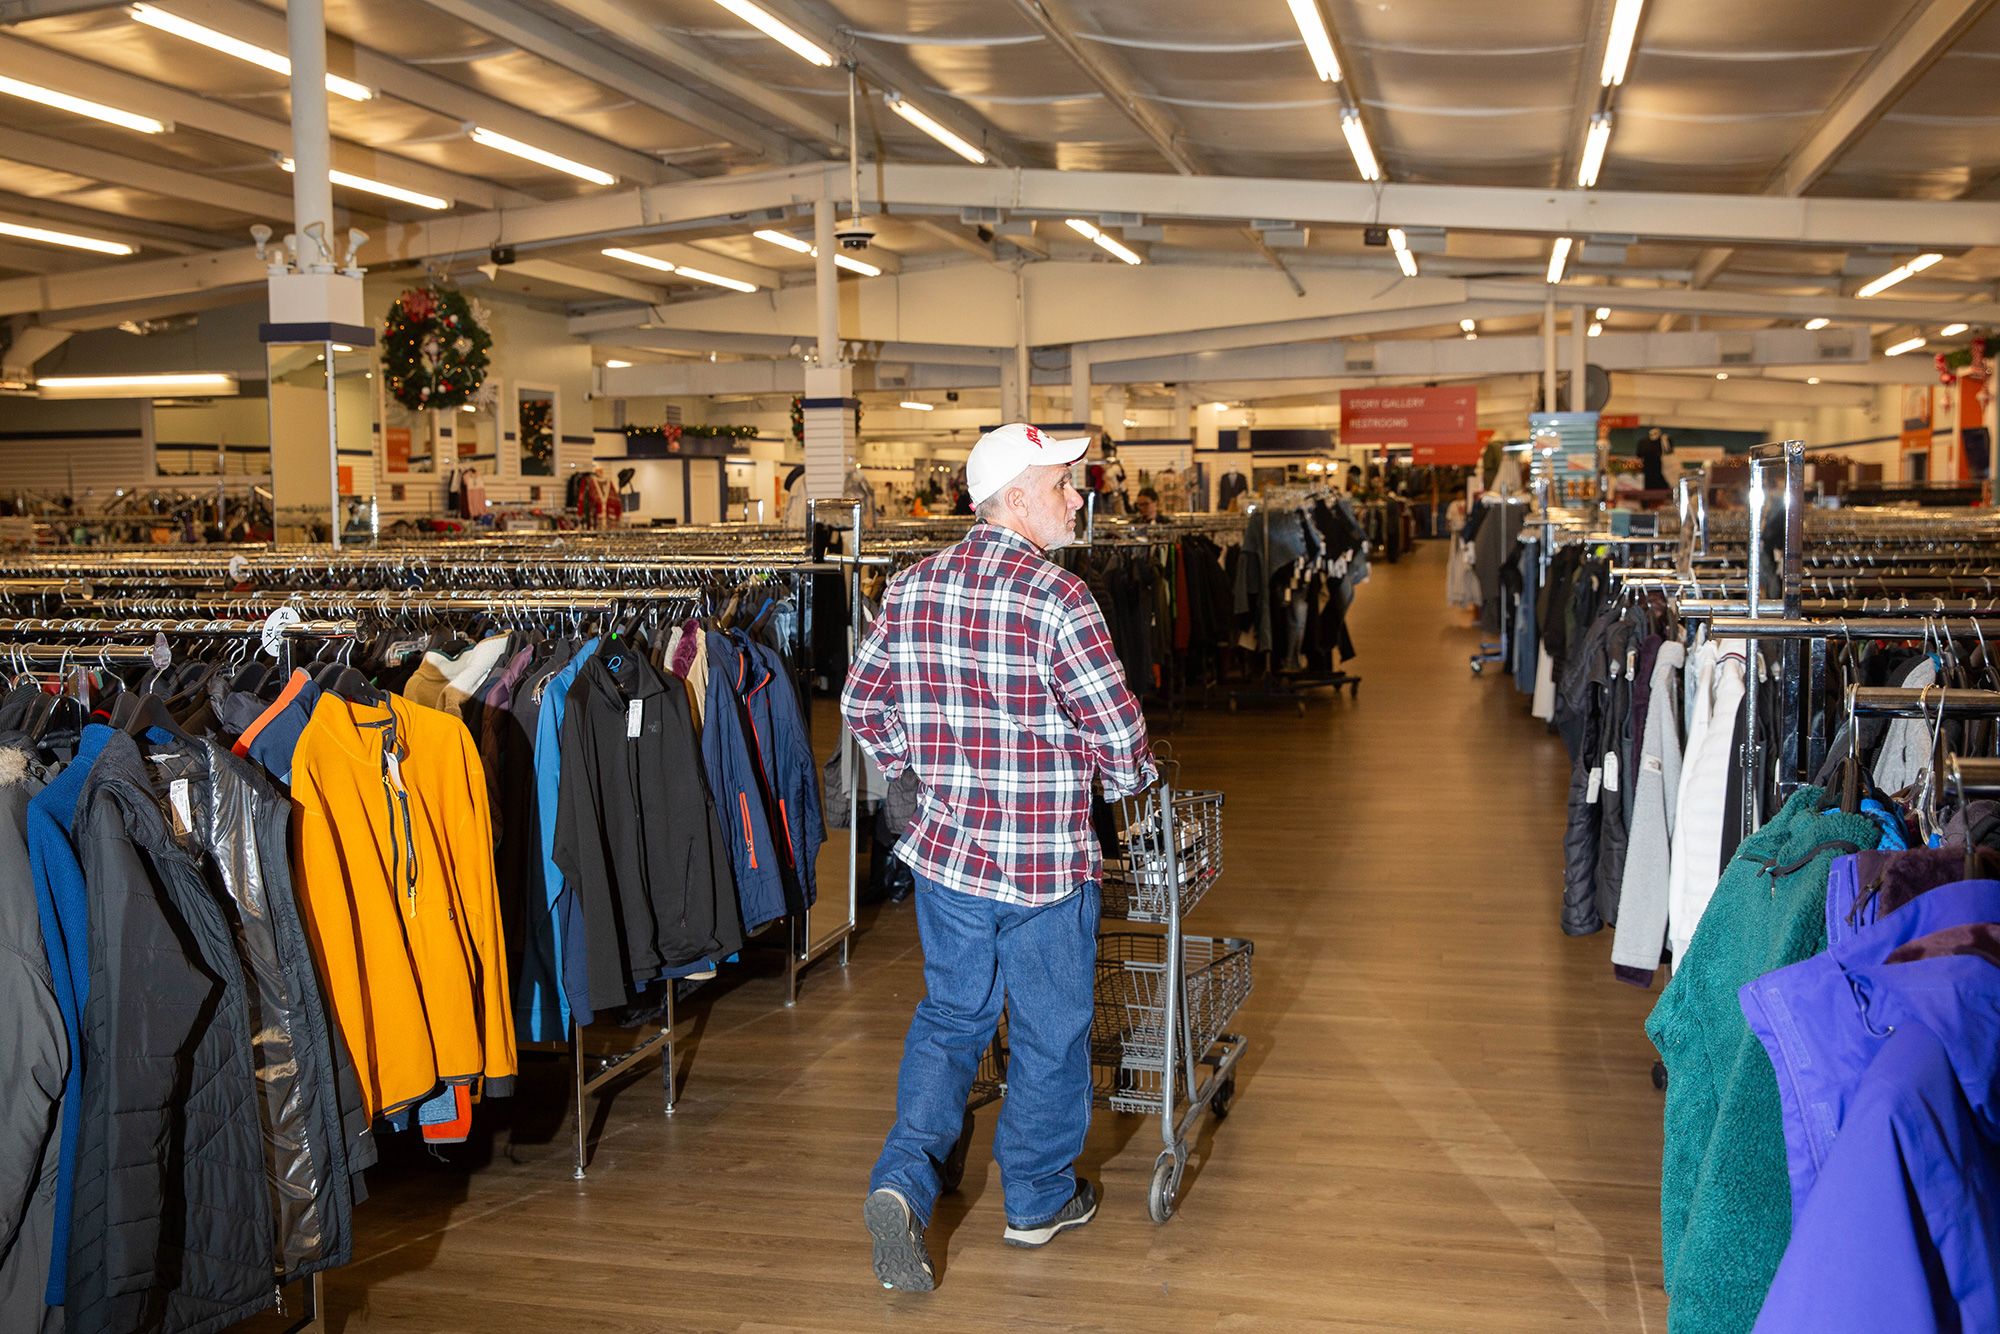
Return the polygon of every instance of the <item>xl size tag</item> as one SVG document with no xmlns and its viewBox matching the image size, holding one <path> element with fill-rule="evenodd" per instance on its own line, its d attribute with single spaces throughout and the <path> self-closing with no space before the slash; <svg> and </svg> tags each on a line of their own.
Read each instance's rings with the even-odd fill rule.
<svg viewBox="0 0 2000 1334">
<path fill-rule="evenodd" d="M 192 826 L 192 814 L 190 784 L 187 779 L 174 779 L 169 784 L 169 803 L 174 823 L 174 833 L 176 837 L 185 837 L 190 833 Z"/>
<path fill-rule="evenodd" d="M 641 734 L 643 719 L 643 699 L 633 699 L 628 706 L 626 724 L 626 735 L 628 739 L 637 739 Z"/>
</svg>

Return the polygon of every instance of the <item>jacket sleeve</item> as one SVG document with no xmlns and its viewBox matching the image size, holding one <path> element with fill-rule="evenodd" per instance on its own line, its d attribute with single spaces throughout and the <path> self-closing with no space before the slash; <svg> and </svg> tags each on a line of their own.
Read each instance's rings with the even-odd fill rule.
<svg viewBox="0 0 2000 1334">
<path fill-rule="evenodd" d="M 359 923 L 342 870 L 348 854 L 335 835 L 335 827 L 311 765 L 294 769 L 293 801 L 297 817 L 292 822 L 293 890 L 323 989 L 331 1025 L 350 1054 L 362 1093 L 362 1113 L 370 1120 L 379 1106 L 380 1087 L 361 979 Z"/>
<path fill-rule="evenodd" d="M 40 1170 L 52 1136 L 56 1136 L 67 1065 L 67 1041 L 46 961 L 27 953 L 0 946 L 0 1049 L 8 1052 L 8 1068 L 14 1079 L 6 1098 L 0 1101 L 0 1180 L 10 1184 L 0 1195 L 0 1256 L 11 1255 L 28 1210 L 52 1205 L 52 1197 L 38 1201 Z"/>
<path fill-rule="evenodd" d="M 484 772 L 470 732 L 461 725 L 455 729 L 461 748 L 468 802 L 463 810 L 461 839 L 456 851 L 460 871 L 456 878 L 463 929 L 477 969 L 485 1075 L 495 1095 L 506 1091 L 494 1081 L 509 1081 L 517 1073 L 517 1058 L 507 971 L 507 954 L 501 923 L 494 860 L 493 826 Z"/>
<path fill-rule="evenodd" d="M 1051 682 L 1059 705 L 1083 736 L 1089 760 L 1102 777 L 1105 796 L 1115 798 L 1139 793 L 1157 779 L 1157 769 L 1149 748 L 1143 714 L 1128 685 L 1095 599 L 1086 595 L 1069 608 L 1056 627 L 1051 660 Z"/>
<path fill-rule="evenodd" d="M 887 779 L 895 779 L 910 763 L 908 740 L 896 701 L 888 650 L 888 636 L 893 613 L 893 599 L 885 599 L 883 610 L 865 634 L 858 654 L 849 672 L 841 701 L 841 712 L 853 734 Z"/>
</svg>

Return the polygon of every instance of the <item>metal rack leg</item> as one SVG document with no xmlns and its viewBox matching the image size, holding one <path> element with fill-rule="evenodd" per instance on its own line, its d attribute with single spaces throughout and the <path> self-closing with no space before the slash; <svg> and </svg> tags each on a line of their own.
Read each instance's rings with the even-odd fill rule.
<svg viewBox="0 0 2000 1334">
<path fill-rule="evenodd" d="M 585 1180 L 587 1123 L 586 1116 L 586 1087 L 585 1062 L 582 1027 L 573 1022 L 571 1028 L 571 1042 L 573 1057 L 575 1120 L 575 1150 L 573 1180 Z"/>
<path fill-rule="evenodd" d="M 676 1106 L 677 1065 L 673 1032 L 675 1025 L 675 993 L 678 983 L 669 980 L 663 1031 L 663 1056 L 664 1114 L 669 1117 L 673 1116 Z"/>
</svg>

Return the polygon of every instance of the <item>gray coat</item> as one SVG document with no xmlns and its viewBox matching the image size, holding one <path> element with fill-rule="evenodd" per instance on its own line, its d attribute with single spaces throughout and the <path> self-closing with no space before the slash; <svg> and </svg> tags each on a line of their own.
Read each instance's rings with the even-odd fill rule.
<svg viewBox="0 0 2000 1334">
<path fill-rule="evenodd" d="M 53 1238 L 61 1097 L 71 1055 L 46 956 L 27 855 L 25 821 L 27 802 L 45 783 L 23 750 L 0 746 L 0 1052 L 5 1054 L 9 1094 L 0 1100 L 0 1232 L 0 1331 L 49 1334 L 62 1329 L 62 1311 L 44 1304 Z"/>
</svg>

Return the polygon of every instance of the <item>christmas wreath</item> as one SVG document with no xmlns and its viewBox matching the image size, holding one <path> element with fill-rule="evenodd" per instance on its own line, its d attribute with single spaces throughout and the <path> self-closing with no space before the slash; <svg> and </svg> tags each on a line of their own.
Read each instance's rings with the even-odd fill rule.
<svg viewBox="0 0 2000 1334">
<path fill-rule="evenodd" d="M 453 409 L 471 400 L 486 380 L 492 338 L 484 326 L 483 315 L 455 288 L 433 285 L 405 290 L 391 307 L 384 322 L 383 357 L 389 392 L 400 403 L 411 410 Z"/>
<path fill-rule="evenodd" d="M 804 439 L 805 413 L 803 395 L 795 395 L 791 402 L 791 428 L 794 441 L 802 444 Z M 855 426 L 858 433 L 861 426 L 862 416 L 861 402 L 857 398 L 854 403 Z"/>
</svg>

